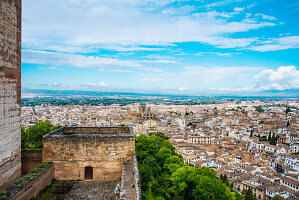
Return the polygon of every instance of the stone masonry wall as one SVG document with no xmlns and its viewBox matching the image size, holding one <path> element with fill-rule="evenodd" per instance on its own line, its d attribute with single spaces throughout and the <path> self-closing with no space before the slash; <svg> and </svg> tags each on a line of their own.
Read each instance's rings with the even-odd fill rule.
<svg viewBox="0 0 299 200">
<path fill-rule="evenodd" d="M 1 0 L 0 3 L 0 190 L 7 187 L 20 177 L 21 173 L 21 167 L 20 128 L 20 113 L 21 91 L 21 0 Z"/>
<path fill-rule="evenodd" d="M 53 162 L 55 167 L 55 179 L 62 180 L 85 180 L 85 167 L 89 166 L 93 167 L 93 180 L 116 180 L 121 178 L 122 170 L 122 163 L 129 160 L 132 160 L 135 149 L 135 139 L 133 136 L 125 137 L 99 137 L 95 136 L 89 137 L 75 137 L 70 136 L 66 137 L 61 137 L 53 138 L 49 137 L 43 138 L 43 162 Z"/>
<path fill-rule="evenodd" d="M 18 189 L 18 185 L 14 185 L 7 189 L 6 194 L 8 195 L 8 197 L 6 196 L 2 198 L 0 194 L 0 200 L 29 200 L 33 198 L 36 198 L 43 189 L 48 185 L 50 185 L 54 177 L 54 165 L 52 165 L 31 181 L 26 184 L 22 187 Z"/>
<path fill-rule="evenodd" d="M 71 134 L 82 133 L 86 133 L 90 134 L 94 133 L 99 134 L 97 133 L 106 134 L 115 134 L 113 133 L 120 134 L 127 134 L 130 132 L 130 128 L 128 127 L 120 127 L 122 128 L 116 127 L 65 127 L 65 129 L 63 129 L 63 134 Z"/>
<path fill-rule="evenodd" d="M 26 174 L 30 172 L 31 172 L 31 170 L 42 164 L 42 150 L 23 149 L 22 149 L 21 152 L 21 158 L 22 170 L 22 174 Z"/>
</svg>

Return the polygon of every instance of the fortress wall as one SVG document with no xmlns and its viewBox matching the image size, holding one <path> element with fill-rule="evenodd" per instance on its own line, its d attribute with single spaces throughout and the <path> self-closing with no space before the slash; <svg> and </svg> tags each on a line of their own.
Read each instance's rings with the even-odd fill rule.
<svg viewBox="0 0 299 200">
<path fill-rule="evenodd" d="M 0 3 L 0 176 L 0 189 L 6 188 L 21 176 L 21 163 L 20 118 L 21 88 L 21 0 L 1 0 Z"/>
<path fill-rule="evenodd" d="M 62 180 L 85 180 L 85 167 L 89 166 L 93 167 L 93 180 L 116 180 L 121 178 L 122 170 L 122 163 L 129 160 L 132 160 L 135 149 L 135 139 L 133 135 L 126 137 L 76 137 L 69 136 L 57 138 L 53 137 L 43 137 L 43 162 L 53 162 L 55 167 L 55 179 Z"/>
<path fill-rule="evenodd" d="M 28 200 L 34 198 L 36 198 L 43 189 L 48 185 L 50 185 L 53 179 L 54 175 L 54 166 L 53 164 L 46 168 L 35 177 L 31 180 L 27 182 L 25 180 L 24 182 L 19 180 L 14 184 L 8 188 L 4 191 L 4 194 L 0 195 L 0 200 Z M 33 174 L 28 174 L 27 177 L 32 175 Z M 25 178 L 24 176 L 23 179 Z"/>
<path fill-rule="evenodd" d="M 31 172 L 31 170 L 42 164 L 42 150 L 24 149 L 22 149 L 21 154 L 22 173 L 22 174 L 26 174 L 30 172 Z"/>
<path fill-rule="evenodd" d="M 93 133 L 110 134 L 115 134 L 113 133 L 120 134 L 127 134 L 131 131 L 129 127 L 65 127 L 63 131 L 63 133 L 67 135 L 67 134 L 84 133 L 92 134 Z"/>
</svg>

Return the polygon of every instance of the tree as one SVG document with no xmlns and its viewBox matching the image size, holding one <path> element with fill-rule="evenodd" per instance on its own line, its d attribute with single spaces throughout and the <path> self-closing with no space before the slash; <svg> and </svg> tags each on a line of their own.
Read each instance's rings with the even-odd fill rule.
<svg viewBox="0 0 299 200">
<path fill-rule="evenodd" d="M 152 176 L 150 166 L 142 163 L 139 163 L 139 168 L 140 176 L 142 177 L 141 186 L 142 190 L 147 190 L 148 188 L 148 183 L 152 180 Z"/>
<path fill-rule="evenodd" d="M 242 195 L 239 194 L 239 192 L 235 192 L 235 199 L 238 200 L 244 200 L 242 196 Z"/>
<path fill-rule="evenodd" d="M 226 200 L 233 199 L 234 193 L 231 193 L 229 189 L 222 183 L 220 179 L 216 178 L 206 177 L 208 176 L 203 176 L 199 178 L 199 182 L 196 187 L 193 193 L 195 197 L 196 200 L 199 199 L 211 200 L 214 199 L 221 199 Z"/>
<path fill-rule="evenodd" d="M 256 108 L 256 111 L 260 112 L 264 112 L 264 110 L 260 104 L 259 106 L 254 107 Z"/>
<path fill-rule="evenodd" d="M 268 137 L 268 141 L 271 141 L 271 132 L 270 130 Z"/>
<path fill-rule="evenodd" d="M 165 160 L 164 165 L 164 167 L 163 168 L 169 172 L 170 172 L 170 174 L 174 173 L 175 171 L 184 165 L 184 160 L 181 158 L 175 155 L 173 155 L 169 157 Z"/>
<path fill-rule="evenodd" d="M 224 175 L 221 174 L 220 178 L 223 183 L 229 187 L 231 187 L 231 186 L 227 177 L 226 174 Z"/>
<path fill-rule="evenodd" d="M 141 179 L 142 197 L 145 199 L 163 199 L 168 200 L 172 199 L 177 200 L 182 200 L 186 199 L 190 200 L 205 199 L 234 199 L 241 200 L 237 194 L 231 191 L 227 177 L 223 175 L 223 181 L 217 177 L 216 171 L 207 167 L 201 167 L 200 169 L 185 164 L 182 155 L 176 153 L 174 147 L 166 138 L 164 134 L 160 133 L 151 133 L 149 136 L 143 135 L 136 137 L 136 145 L 135 147 L 139 165 Z"/>
<path fill-rule="evenodd" d="M 272 137 L 269 143 L 272 145 L 275 145 L 276 146 L 279 136 L 277 135 L 276 137 L 274 133 L 273 133 Z"/>
<path fill-rule="evenodd" d="M 154 157 L 151 156 L 147 158 L 143 161 L 143 165 L 145 166 L 149 166 L 150 172 L 151 177 L 155 177 L 161 173 L 161 168 L 158 164 L 158 163 Z"/>
<path fill-rule="evenodd" d="M 161 165 L 159 166 L 163 166 L 166 159 L 170 157 L 171 155 L 172 157 L 172 153 L 171 149 L 170 149 L 166 147 L 162 147 L 159 151 L 156 156 L 159 164 Z"/>
<path fill-rule="evenodd" d="M 283 197 L 279 196 L 280 195 L 275 195 L 273 199 L 274 200 L 283 200 Z"/>
<path fill-rule="evenodd" d="M 168 140 L 170 138 L 166 136 L 165 135 L 165 134 L 161 132 L 151 132 L 150 131 L 149 136 L 156 136 L 161 138 L 165 140 Z"/>
<path fill-rule="evenodd" d="M 248 190 L 243 190 L 242 192 L 244 199 L 245 200 L 257 200 L 254 196 L 251 190 L 250 189 Z"/>
<path fill-rule="evenodd" d="M 136 153 L 138 160 L 145 160 L 148 156 L 152 155 L 153 156 L 159 151 L 158 146 L 154 139 L 145 135 L 141 135 L 137 137 L 136 136 L 136 141 L 135 145 Z"/>
<path fill-rule="evenodd" d="M 208 167 L 202 167 L 198 169 L 198 173 L 201 175 L 215 178 L 216 176 L 217 178 L 217 174 L 215 170 Z"/>
<path fill-rule="evenodd" d="M 222 181 L 223 183 L 224 179 L 224 175 L 222 174 L 221 173 L 220 178 Z"/>
<path fill-rule="evenodd" d="M 175 196 L 179 196 L 183 199 L 194 199 L 192 193 L 195 188 L 196 185 L 198 184 L 199 176 L 196 172 L 196 168 L 192 167 L 186 165 L 178 169 L 171 175 L 171 180 L 173 185 L 172 189 L 171 187 L 173 193 Z"/>
<path fill-rule="evenodd" d="M 285 113 L 286 111 L 286 115 L 291 111 L 290 107 L 287 107 Z"/>
<path fill-rule="evenodd" d="M 43 136 L 52 132 L 56 130 L 62 126 L 56 126 L 52 125 L 49 121 L 41 121 L 30 127 L 27 130 L 23 129 L 25 128 L 21 129 L 21 144 L 22 148 L 29 149 L 41 149 L 42 147 L 42 138 Z"/>
</svg>

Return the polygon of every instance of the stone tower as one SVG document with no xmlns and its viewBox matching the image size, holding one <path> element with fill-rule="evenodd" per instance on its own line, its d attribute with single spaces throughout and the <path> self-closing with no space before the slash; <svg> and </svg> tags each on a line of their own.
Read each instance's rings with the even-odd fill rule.
<svg viewBox="0 0 299 200">
<path fill-rule="evenodd" d="M 21 147 L 20 114 L 21 92 L 21 0 L 0 0 L 0 189 L 6 188 L 21 176 Z"/>
</svg>

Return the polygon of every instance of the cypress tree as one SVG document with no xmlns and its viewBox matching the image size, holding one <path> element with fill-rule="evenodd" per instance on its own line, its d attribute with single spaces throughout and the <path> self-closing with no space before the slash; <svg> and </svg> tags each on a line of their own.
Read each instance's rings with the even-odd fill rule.
<svg viewBox="0 0 299 200">
<path fill-rule="evenodd" d="M 270 130 L 268 137 L 268 141 L 271 141 L 271 132 Z"/>
</svg>

